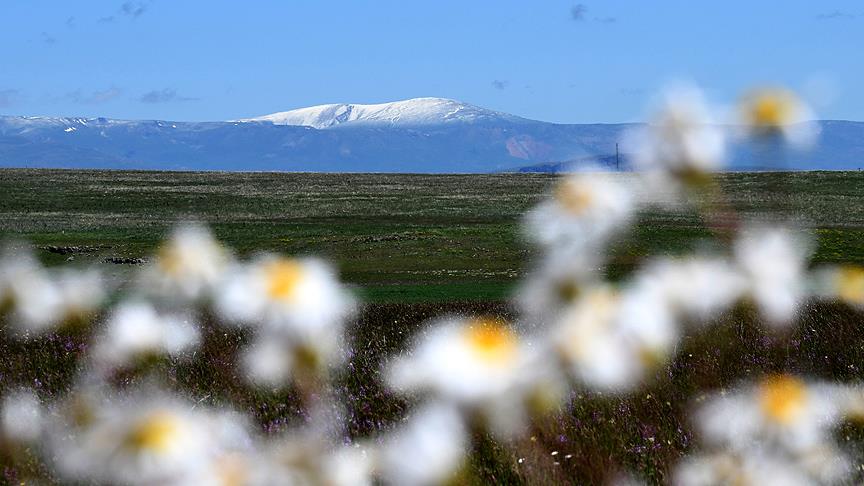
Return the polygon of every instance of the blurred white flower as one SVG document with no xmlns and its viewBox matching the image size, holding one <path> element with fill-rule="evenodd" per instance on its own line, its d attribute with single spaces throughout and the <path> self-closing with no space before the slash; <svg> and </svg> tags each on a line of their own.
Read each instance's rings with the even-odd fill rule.
<svg viewBox="0 0 864 486">
<path fill-rule="evenodd" d="M 120 304 L 109 317 L 105 328 L 96 338 L 92 352 L 93 359 L 100 370 L 105 371 L 131 364 L 137 359 L 147 358 L 160 355 L 177 356 L 198 344 L 200 337 L 200 333 L 197 327 L 188 316 L 171 314 L 161 314 L 151 304 L 131 301 Z"/>
<path fill-rule="evenodd" d="M 838 394 L 832 387 L 809 383 L 792 375 L 770 375 L 755 385 L 747 386 L 728 394 L 720 394 L 709 399 L 696 413 L 698 429 L 707 443 L 743 452 L 755 443 L 768 447 L 778 447 L 786 451 L 798 453 L 823 444 L 830 439 L 830 431 L 844 415 L 838 404 Z"/>
<path fill-rule="evenodd" d="M 696 424 L 704 443 L 717 452 L 691 457 L 681 462 L 676 472 L 676 484 L 689 485 L 736 483 L 745 484 L 835 484 L 848 482 L 852 467 L 851 459 L 835 445 L 832 434 L 833 430 L 850 411 L 844 402 L 854 396 L 846 392 L 856 391 L 860 399 L 860 388 L 821 383 L 811 383 L 791 375 L 770 375 L 754 385 L 744 386 L 730 393 L 718 393 L 708 399 L 695 413 Z"/>
<path fill-rule="evenodd" d="M 28 443 L 36 441 L 40 438 L 44 422 L 44 413 L 38 397 L 31 390 L 19 390 L 15 391 L 7 391 L 0 409 L 0 437 L 18 443 Z"/>
<path fill-rule="evenodd" d="M 85 319 L 95 314 L 106 298 L 106 290 L 101 273 L 95 270 L 83 270 L 79 271 L 68 269 L 62 269 L 57 272 L 55 280 L 61 297 L 61 314 L 63 320 Z"/>
<path fill-rule="evenodd" d="M 665 362 L 678 337 L 678 330 L 668 305 L 657 289 L 646 287 L 634 287 L 618 292 L 606 287 L 597 287 L 590 290 L 565 312 L 550 337 L 553 346 L 573 376 L 588 386 L 602 389 L 619 390 L 634 386 L 641 380 L 648 369 Z"/>
<path fill-rule="evenodd" d="M 220 486 L 234 486 L 247 485 L 252 486 L 272 484 L 273 477 L 269 475 L 269 465 L 260 456 L 257 450 L 250 451 L 230 451 L 214 454 L 208 465 L 203 468 L 201 474 L 191 474 L 177 483 L 186 486 L 192 486 L 196 484 Z"/>
<path fill-rule="evenodd" d="M 55 425 L 50 443 L 52 456 L 61 475 L 69 480 L 113 484 L 197 484 L 204 478 L 212 478 L 212 462 L 233 450 L 243 451 L 251 446 L 251 440 L 246 432 L 246 425 L 236 414 L 191 407 L 173 398 L 157 394 L 143 392 L 126 397 L 117 397 L 98 404 L 85 421 L 64 422 Z"/>
<path fill-rule="evenodd" d="M 330 335 L 334 329 L 341 329 L 342 322 L 353 311 L 353 299 L 339 283 L 331 267 L 322 261 L 310 258 L 293 259 L 267 255 L 248 265 L 234 268 L 220 289 L 216 304 L 217 310 L 225 321 L 252 324 L 274 333 L 301 340 L 313 340 L 322 335 Z"/>
<path fill-rule="evenodd" d="M 361 486 L 374 484 L 373 479 L 377 457 L 375 450 L 355 444 L 354 446 L 343 446 L 325 455 L 322 467 L 324 478 L 324 483 L 333 486 Z"/>
<path fill-rule="evenodd" d="M 722 485 L 759 486 L 764 485 L 805 486 L 814 484 L 813 480 L 794 462 L 782 456 L 774 456 L 757 448 L 746 453 L 723 452 L 712 454 L 703 454 L 687 457 L 679 464 L 674 472 L 672 484 L 679 486 L 711 486 Z"/>
<path fill-rule="evenodd" d="M 722 169 L 725 163 L 726 145 L 726 136 L 700 91 L 696 87 L 684 86 L 667 91 L 657 112 L 647 125 L 629 134 L 624 144 L 634 151 L 634 165 L 636 170 L 669 174 L 684 182 L 696 180 L 705 174 Z"/>
<path fill-rule="evenodd" d="M 595 251 L 616 231 L 627 225 L 631 219 L 635 209 L 630 189 L 623 183 L 620 175 L 597 172 L 581 172 L 566 176 L 558 182 L 553 192 L 552 197 L 542 202 L 525 216 L 525 230 L 528 237 L 548 250 L 558 250 L 568 252 L 584 251 L 588 249 Z"/>
<path fill-rule="evenodd" d="M 594 286 L 599 279 L 600 262 L 597 256 L 585 251 L 575 252 L 556 251 L 544 256 L 538 268 L 534 270 L 525 278 L 515 294 L 515 300 L 522 312 L 523 318 L 519 323 L 526 323 L 532 327 L 544 327 L 557 319 L 562 311 L 577 300 L 582 293 Z"/>
<path fill-rule="evenodd" d="M 860 423 L 864 423 L 864 385 L 858 384 L 839 384 L 829 385 L 823 384 L 821 387 L 823 391 L 827 390 L 826 393 L 831 393 L 838 409 L 843 416 L 849 419 Z"/>
<path fill-rule="evenodd" d="M 267 255 L 248 265 L 236 267 L 231 276 L 223 282 L 214 306 L 224 322 L 253 325 L 259 333 L 255 343 L 244 353 L 243 362 L 249 378 L 257 382 L 272 385 L 285 384 L 289 378 L 308 377 L 319 373 L 340 362 L 342 357 L 345 320 L 353 312 L 354 304 L 352 297 L 340 284 L 329 265 L 317 259 L 293 259 Z"/>
<path fill-rule="evenodd" d="M 442 484 L 452 479 L 464 462 L 468 446 L 468 437 L 466 428 L 458 411 L 451 406 L 440 403 L 431 403 L 414 413 L 403 426 L 386 438 L 380 453 L 380 471 L 383 478 L 388 484 L 412 486 Z"/>
<path fill-rule="evenodd" d="M 721 258 L 692 256 L 674 259 L 668 258 L 656 260 L 649 264 L 636 275 L 634 286 L 650 291 L 652 288 L 665 298 L 673 311 L 680 316 L 704 321 L 732 306 L 743 294 L 746 289 L 746 281 L 732 264 Z"/>
<path fill-rule="evenodd" d="M 15 250 L 10 246 L 4 252 L 0 260 L 0 311 L 8 316 L 9 322 L 20 331 L 42 332 L 58 322 L 61 316 L 62 308 L 62 296 L 59 289 L 48 273 L 29 251 Z"/>
<path fill-rule="evenodd" d="M 744 229 L 735 244 L 735 257 L 740 270 L 747 280 L 748 294 L 753 300 L 763 317 L 770 324 L 776 326 L 787 325 L 794 317 L 798 307 L 805 295 L 804 280 L 806 264 L 810 254 L 806 240 L 787 229 L 762 227 Z"/>
<path fill-rule="evenodd" d="M 241 356 L 241 361 L 247 376 L 252 382 L 272 387 L 279 387 L 289 384 L 293 379 L 313 380 L 324 375 L 331 367 L 341 364 L 344 357 L 340 335 L 326 335 L 320 334 L 313 340 L 296 341 L 268 332 L 264 332 L 254 340 L 252 344 L 244 349 Z"/>
<path fill-rule="evenodd" d="M 293 430 L 274 440 L 262 444 L 256 457 L 255 468 L 242 484 L 267 486 L 275 484 L 317 484 L 337 486 L 360 485 L 372 485 L 377 461 L 377 448 L 365 444 L 357 443 L 350 445 L 334 445 L 332 428 L 339 424 L 327 424 L 328 426 L 315 425 Z"/>
<path fill-rule="evenodd" d="M 294 355 L 284 341 L 280 339 L 258 339 L 244 350 L 241 356 L 241 361 L 248 378 L 254 382 L 274 387 L 281 386 L 290 381 L 291 373 L 294 367 Z"/>
<path fill-rule="evenodd" d="M 0 315 L 7 314 L 11 323 L 18 331 L 38 333 L 44 332 L 60 325 L 88 318 L 98 310 L 105 297 L 105 290 L 101 276 L 96 270 L 77 270 L 69 269 L 53 270 L 45 269 L 31 252 L 8 248 L 0 259 Z"/>
<path fill-rule="evenodd" d="M 782 88 L 760 88 L 752 91 L 743 97 L 740 108 L 742 122 L 752 135 L 759 137 L 779 134 L 789 143 L 800 148 L 806 148 L 813 144 L 818 134 L 817 128 L 812 121 L 814 116 L 810 108 L 797 96 L 792 91 Z"/>
<path fill-rule="evenodd" d="M 143 291 L 168 300 L 177 300 L 194 301 L 209 296 L 222 277 L 231 260 L 230 253 L 213 236 L 210 230 L 200 224 L 177 226 L 169 238 L 157 251 L 154 264 L 144 267 L 141 272 L 139 284 Z"/>
<path fill-rule="evenodd" d="M 833 265 L 823 267 L 815 271 L 813 277 L 816 295 L 825 298 L 837 299 L 859 308 L 864 308 L 864 267 L 852 265 Z"/>
<path fill-rule="evenodd" d="M 523 340 L 507 323 L 494 319 L 476 318 L 444 321 L 435 326 L 418 341 L 406 357 L 400 357 L 391 362 L 387 374 L 387 383 L 396 390 L 405 393 L 430 393 L 439 399 L 457 404 L 470 414 L 474 414 L 496 433 L 505 436 L 516 434 L 525 422 L 527 401 L 535 386 L 543 378 L 531 373 L 532 356 Z"/>
</svg>

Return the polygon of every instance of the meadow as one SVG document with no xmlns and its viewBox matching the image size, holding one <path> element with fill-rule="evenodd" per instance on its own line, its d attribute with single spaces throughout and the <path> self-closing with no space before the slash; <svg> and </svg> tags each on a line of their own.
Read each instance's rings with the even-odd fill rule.
<svg viewBox="0 0 864 486">
<path fill-rule="evenodd" d="M 192 219 L 207 222 L 218 237 L 242 256 L 262 251 L 321 255 L 333 261 L 343 278 L 367 304 L 349 327 L 353 355 L 337 381 L 338 394 L 348 410 L 348 437 L 370 437 L 399 421 L 410 404 L 384 390 L 378 377 L 382 360 L 401 351 L 426 320 L 446 312 L 516 317 L 507 299 L 519 277 L 526 273 L 534 253 L 519 234 L 522 214 L 544 196 L 555 176 L 539 174 L 446 175 L 120 172 L 103 171 L 0 170 L 0 239 L 31 242 L 45 264 L 94 264 L 119 283 L 147 258 L 175 222 Z M 864 357 L 863 315 L 842 304 L 811 303 L 802 310 L 799 323 L 789 335 L 773 335 L 761 327 L 753 309 L 741 305 L 705 333 L 686 337 L 675 351 L 675 359 L 641 390 L 622 396 L 605 396 L 599 392 L 574 391 L 569 408 L 537 427 L 525 441 L 504 445 L 480 436 L 460 483 L 560 483 L 597 484 L 616 472 L 633 472 L 655 484 L 667 480 L 672 463 L 694 447 L 686 413 L 693 397 L 768 371 L 782 371 L 843 381 L 861 380 Z M 864 172 L 805 172 L 799 173 L 731 173 L 718 175 L 719 188 L 743 220 L 765 214 L 810 228 L 816 239 L 814 263 L 864 261 Z M 248 340 L 246 334 L 209 327 L 195 363 L 171 360 L 160 364 L 170 386 L 208 403 L 232 403 L 252 413 L 265 433 L 275 433 L 297 422 L 298 399 L 293 392 L 271 392 L 246 386 L 232 360 L 237 348 Z M 0 390 L 34 382 L 38 393 L 49 396 L 68 390 L 90 334 L 86 332 L 21 343 L 0 335 Z M 626 275 L 648 255 L 685 253 L 704 246 L 711 231 L 696 211 L 685 209 L 642 212 L 631 232 L 610 250 L 610 278 Z M 845 446 L 864 453 L 864 429 L 848 423 L 837 434 Z M 15 483 L 19 471 L 3 468 L 3 479 Z"/>
<path fill-rule="evenodd" d="M 95 171 L 11 169 L 0 171 L 0 238 L 26 240 L 41 248 L 40 257 L 51 265 L 73 258 L 77 263 L 101 263 L 106 259 L 145 259 L 178 221 L 193 220 L 207 222 L 219 238 L 243 256 L 269 250 L 293 255 L 314 254 L 334 261 L 344 281 L 357 286 L 360 293 L 373 302 L 400 302 L 505 299 L 530 260 L 533 252 L 520 236 L 521 215 L 544 196 L 556 177 L 548 174 L 444 175 Z M 864 204 L 864 172 L 800 172 L 796 173 L 728 173 L 717 176 L 726 199 L 743 219 L 762 217 L 788 218 L 814 230 L 819 239 L 814 262 L 864 262 Z M 683 208 L 673 211 L 645 211 L 634 228 L 611 253 L 612 271 L 625 272 L 648 254 L 680 254 L 699 247 L 710 233 L 695 210 Z M 83 249 L 62 255 L 43 249 L 51 246 Z M 121 276 L 124 268 L 110 268 Z"/>
</svg>

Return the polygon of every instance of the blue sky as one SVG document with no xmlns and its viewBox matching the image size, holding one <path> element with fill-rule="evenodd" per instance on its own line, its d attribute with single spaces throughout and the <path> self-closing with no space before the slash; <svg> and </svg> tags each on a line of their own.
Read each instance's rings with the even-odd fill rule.
<svg viewBox="0 0 864 486">
<path fill-rule="evenodd" d="M 717 101 L 730 101 L 750 85 L 782 84 L 802 91 L 822 118 L 864 120 L 864 1 L 734 1 L 612 0 L 576 2 L 553 0 L 344 0 L 264 0 L 248 2 L 233 0 L 186 0 L 96 1 L 0 0 L 0 114 L 91 116 L 185 120 L 220 120 L 251 116 L 329 102 L 373 103 L 423 96 L 448 97 L 536 119 L 567 123 L 632 121 L 640 118 L 654 91 L 678 79 L 696 81 Z"/>
</svg>

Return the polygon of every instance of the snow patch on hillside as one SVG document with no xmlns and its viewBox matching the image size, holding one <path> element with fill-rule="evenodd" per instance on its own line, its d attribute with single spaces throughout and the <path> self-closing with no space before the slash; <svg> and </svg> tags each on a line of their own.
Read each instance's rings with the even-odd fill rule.
<svg viewBox="0 0 864 486">
<path fill-rule="evenodd" d="M 423 126 L 454 123 L 491 123 L 495 122 L 530 123 L 527 119 L 486 109 L 449 99 L 441 98 L 417 98 L 408 100 L 377 104 L 328 104 L 276 113 L 259 117 L 240 120 L 246 122 L 271 122 L 277 125 L 286 125 L 305 126 L 323 129 L 346 125 Z"/>
</svg>

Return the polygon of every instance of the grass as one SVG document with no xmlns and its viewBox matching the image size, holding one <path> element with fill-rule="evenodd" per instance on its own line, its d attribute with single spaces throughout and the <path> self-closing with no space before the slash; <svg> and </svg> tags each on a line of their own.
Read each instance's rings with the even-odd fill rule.
<svg viewBox="0 0 864 486">
<path fill-rule="evenodd" d="M 506 299 L 533 254 L 521 241 L 518 228 L 520 215 L 539 199 L 553 181 L 551 176 L 518 174 L 472 176 L 178 173 L 134 172 L 4 170 L 0 172 L 0 237 L 32 241 L 37 247 L 93 245 L 95 251 L 73 255 L 75 263 L 95 263 L 122 279 L 131 266 L 100 263 L 108 256 L 146 257 L 176 220 L 195 217 L 211 224 L 218 236 L 244 256 L 260 251 L 322 254 L 335 260 L 344 278 L 368 304 L 348 328 L 353 352 L 346 370 L 335 378 L 337 393 L 348 412 L 347 438 L 374 437 L 396 424 L 412 405 L 386 392 L 378 377 L 383 361 L 401 351 L 430 318 L 447 313 L 516 317 Z M 567 408 L 536 426 L 531 439 L 502 445 L 480 435 L 461 481 L 470 484 L 600 484 L 618 472 L 633 472 L 655 484 L 666 483 L 675 460 L 698 447 L 686 416 L 691 404 L 704 394 L 766 372 L 784 371 L 841 381 L 861 381 L 864 352 L 863 314 L 841 304 L 809 304 L 804 308 L 794 331 L 786 335 L 766 333 L 752 310 L 742 305 L 703 332 L 685 337 L 670 364 L 660 369 L 646 387 L 626 396 L 607 396 L 574 389 Z M 816 262 L 864 261 L 864 173 L 723 174 L 718 180 L 729 201 L 746 220 L 767 211 L 772 218 L 793 219 L 814 230 Z M 235 355 L 248 336 L 207 326 L 205 342 L 195 361 L 165 361 L 156 367 L 169 386 L 205 403 L 230 404 L 250 414 L 264 434 L 273 434 L 298 421 L 298 398 L 293 391 L 273 392 L 247 386 L 235 366 Z M 87 347 L 88 334 L 58 335 L 23 343 L 5 336 L 0 325 L 0 393 L 20 385 L 32 386 L 48 400 L 66 393 Z M 643 212 L 636 226 L 611 251 L 610 276 L 624 276 L 648 254 L 676 254 L 702 247 L 711 233 L 693 210 Z M 864 452 L 864 429 L 848 423 L 836 433 L 840 443 L 860 457 Z M 50 264 L 64 263 L 69 256 L 40 250 L 38 255 Z M 6 467 L 0 481 L 16 482 L 18 470 Z M 145 376 L 125 376 L 123 387 L 146 380 Z"/>
<path fill-rule="evenodd" d="M 6 169 L 0 171 L 0 239 L 23 239 L 39 246 L 96 246 L 98 251 L 72 256 L 79 263 L 97 263 L 109 271 L 121 274 L 128 269 L 102 264 L 106 257 L 145 258 L 178 220 L 196 219 L 209 223 L 217 235 L 242 255 L 263 251 L 321 255 L 334 260 L 345 281 L 358 287 L 361 294 L 376 302 L 471 300 L 502 300 L 525 270 L 532 253 L 519 234 L 520 216 L 543 196 L 555 178 L 544 174 L 451 175 L 144 172 Z M 864 235 L 864 172 L 815 172 L 811 173 L 735 173 L 718 176 L 724 196 L 745 220 L 762 214 L 793 219 L 815 230 L 818 240 L 815 262 L 844 261 L 864 262 L 864 247 L 857 243 Z M 638 223 L 611 253 L 611 269 L 621 275 L 646 255 L 681 253 L 701 246 L 710 233 L 693 209 L 683 209 L 642 212 Z M 63 263 L 69 256 L 40 251 L 40 256 L 49 264 Z"/>
</svg>

